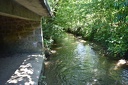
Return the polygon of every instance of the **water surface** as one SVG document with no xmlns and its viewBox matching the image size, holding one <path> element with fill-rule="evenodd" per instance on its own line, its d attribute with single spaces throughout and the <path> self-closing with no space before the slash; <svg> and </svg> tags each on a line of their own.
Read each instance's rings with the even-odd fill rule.
<svg viewBox="0 0 128 85">
<path fill-rule="evenodd" d="M 52 49 L 57 52 L 54 54 L 53 55 L 50 60 L 45 62 L 45 72 L 44 76 L 47 77 L 43 79 L 43 84 L 46 85 L 128 85 L 128 71 L 126 68 L 124 69 L 119 68 L 115 69 L 116 63 L 117 62 L 110 59 L 109 59 L 101 53 L 101 51 L 95 49 L 100 49 L 100 47 L 99 47 L 93 43 L 88 42 L 83 40 L 78 39 L 73 36 L 69 34 L 68 34 L 66 38 L 65 38 L 56 45 L 54 45 L 56 46 Z"/>
</svg>

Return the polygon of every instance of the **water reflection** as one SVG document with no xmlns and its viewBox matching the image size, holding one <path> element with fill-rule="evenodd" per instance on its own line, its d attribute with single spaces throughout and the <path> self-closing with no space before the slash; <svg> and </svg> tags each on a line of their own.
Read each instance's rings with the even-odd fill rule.
<svg viewBox="0 0 128 85">
<path fill-rule="evenodd" d="M 124 85 L 128 85 L 128 69 L 124 69 L 122 72 L 121 77 L 122 75 L 122 84 Z"/>
<path fill-rule="evenodd" d="M 75 58 L 79 58 L 81 62 L 85 60 L 84 59 L 86 54 L 85 45 L 84 47 L 83 43 L 78 43 L 78 44 L 74 52 L 75 54 Z"/>
<path fill-rule="evenodd" d="M 80 40 L 76 41 L 76 39 L 72 36 L 69 35 L 67 38 L 65 38 L 62 44 L 57 46 L 57 44 L 55 50 L 56 50 L 56 54 L 54 54 L 52 58 L 49 62 L 52 62 L 48 64 L 48 68 L 45 69 L 45 73 L 46 79 L 43 80 L 48 83 L 46 84 L 49 85 L 128 85 L 127 81 L 128 79 L 128 75 L 127 77 L 128 71 L 127 69 L 125 70 L 122 69 L 114 70 L 115 65 L 116 65 L 114 61 L 107 59 L 104 57 L 100 55 L 95 51 L 94 51 L 92 46 L 89 43 L 89 42 L 84 41 L 84 42 Z"/>
</svg>

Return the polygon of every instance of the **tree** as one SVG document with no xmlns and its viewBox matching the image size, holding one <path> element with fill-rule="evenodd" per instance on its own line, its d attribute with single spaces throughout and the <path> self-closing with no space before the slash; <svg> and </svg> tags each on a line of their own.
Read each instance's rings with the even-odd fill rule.
<svg viewBox="0 0 128 85">
<path fill-rule="evenodd" d="M 113 56 L 117 56 L 121 57 L 124 56 L 125 53 L 128 52 L 128 44 L 127 46 L 128 40 L 128 35 L 127 37 L 128 31 L 128 0 L 49 0 L 53 3 L 54 1 L 53 8 L 52 6 L 55 15 L 52 21 L 53 26 L 52 27 L 53 29 L 57 28 L 54 26 L 60 27 L 61 31 L 63 29 L 67 31 L 69 31 L 76 34 L 82 35 L 84 38 L 98 42 L 104 45 L 107 49 Z"/>
</svg>

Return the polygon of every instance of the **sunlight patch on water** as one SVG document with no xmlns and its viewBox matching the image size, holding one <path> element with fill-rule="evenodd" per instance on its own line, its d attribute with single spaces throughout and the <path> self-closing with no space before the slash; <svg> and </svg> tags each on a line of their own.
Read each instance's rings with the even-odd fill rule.
<svg viewBox="0 0 128 85">
<path fill-rule="evenodd" d="M 77 45 L 75 50 L 74 51 L 75 58 L 79 59 L 79 61 L 84 62 L 88 61 L 92 63 L 93 64 L 97 64 L 95 63 L 99 61 L 95 61 L 98 60 L 98 57 L 93 50 L 92 50 L 90 45 L 84 45 L 83 43 L 79 42 Z"/>
<path fill-rule="evenodd" d="M 94 49 L 98 48 L 101 50 L 103 50 L 98 47 L 99 46 L 95 46 L 91 45 L 92 43 L 84 41 L 84 40 L 77 39 L 75 42 L 74 37 L 68 36 L 69 37 L 64 39 L 66 40 L 63 42 L 62 43 L 61 49 L 57 49 L 57 54 L 53 57 L 54 59 L 54 63 L 51 64 L 50 69 L 47 69 L 47 73 L 48 78 L 49 76 L 51 77 L 47 79 L 47 83 L 49 83 L 49 85 L 124 85 L 119 83 L 121 83 L 120 74 L 120 70 L 115 70 L 113 69 L 116 64 L 110 60 L 109 60 L 105 57 L 102 56 Z M 122 82 L 126 82 L 127 78 L 126 74 L 127 72 L 127 70 L 122 72 Z M 59 44 L 60 46 L 60 43 Z M 55 81 L 57 82 L 54 82 Z M 117 84 L 118 83 L 120 84 Z"/>
</svg>

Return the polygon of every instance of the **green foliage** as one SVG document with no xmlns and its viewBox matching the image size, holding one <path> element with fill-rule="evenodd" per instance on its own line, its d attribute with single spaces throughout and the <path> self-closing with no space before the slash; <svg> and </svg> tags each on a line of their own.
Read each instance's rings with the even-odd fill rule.
<svg viewBox="0 0 128 85">
<path fill-rule="evenodd" d="M 63 32 L 64 32 L 62 27 L 58 26 L 53 23 L 53 18 L 42 18 L 42 25 L 43 31 L 44 43 L 45 47 L 50 48 L 52 47 L 50 46 L 54 43 L 52 42 L 55 41 L 59 38 L 62 38 L 63 36 Z"/>
<path fill-rule="evenodd" d="M 50 35 L 57 36 L 62 29 L 72 32 L 72 33 L 81 35 L 85 38 L 91 40 L 96 41 L 104 45 L 111 54 L 113 54 L 114 58 L 115 56 L 119 56 L 122 57 L 128 50 L 128 35 L 127 37 L 128 31 L 128 0 L 49 0 L 54 4 L 52 4 L 54 12 L 55 17 L 54 18 L 51 26 L 51 22 L 49 23 L 47 30 L 43 31 L 46 32 L 50 37 Z M 52 31 L 49 33 L 45 31 L 47 31 Z M 56 32 L 55 30 L 59 30 L 58 29 L 60 30 Z M 58 28 L 61 27 L 61 30 Z M 53 28 L 55 29 L 50 29 Z M 57 29 L 56 27 L 57 25 Z"/>
<path fill-rule="evenodd" d="M 95 32 L 93 34 L 93 40 L 100 42 L 104 44 L 104 47 L 105 45 L 110 53 L 111 51 L 111 55 L 112 53 L 114 57 L 119 56 L 121 57 L 124 56 L 125 52 L 127 52 L 128 50 L 128 44 L 127 46 L 128 41 L 127 36 L 128 32 L 127 31 L 128 27 L 127 23 L 127 19 L 128 11 L 127 13 L 128 7 L 128 1 L 113 1 L 109 0 L 105 1 L 106 0 L 100 0 L 102 1 L 98 2 L 97 3 L 101 4 L 97 6 L 101 6 L 100 7 L 97 12 L 94 12 L 97 17 L 96 19 L 95 17 L 91 18 L 95 21 L 92 23 L 91 22 L 92 27 Z M 94 6 L 93 9 L 97 10 L 96 6 L 95 8 Z M 90 36 L 92 37 L 91 33 Z M 99 22 L 98 20 L 99 18 Z"/>
</svg>

